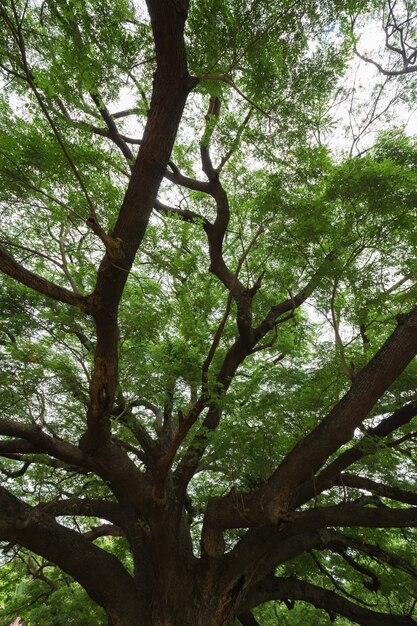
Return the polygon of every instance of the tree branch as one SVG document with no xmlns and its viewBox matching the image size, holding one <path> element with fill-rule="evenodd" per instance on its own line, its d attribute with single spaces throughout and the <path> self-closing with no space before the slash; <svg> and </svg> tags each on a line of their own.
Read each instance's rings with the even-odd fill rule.
<svg viewBox="0 0 417 626">
<path fill-rule="evenodd" d="M 0 536 L 2 540 L 16 542 L 55 563 L 79 582 L 96 602 L 107 607 L 109 614 L 134 611 L 135 586 L 132 579 L 117 558 L 86 540 L 79 533 L 58 524 L 46 513 L 29 506 L 7 492 L 4 488 L 0 487 Z M 82 559 L 78 558 L 80 554 L 84 555 Z"/>
<path fill-rule="evenodd" d="M 417 505 L 417 495 L 415 492 L 403 490 L 397 487 L 392 487 L 370 479 L 349 473 L 342 473 L 335 480 L 334 484 L 372 492 L 377 494 L 380 496 L 408 504 Z"/>
<path fill-rule="evenodd" d="M 19 263 L 9 254 L 0 248 L 0 270 L 12 278 L 32 289 L 46 296 L 58 301 L 75 306 L 87 312 L 89 311 L 89 302 L 87 297 L 77 294 L 46 279 L 41 277 L 27 269 Z"/>
<path fill-rule="evenodd" d="M 93 314 L 96 326 L 97 341 L 94 359 L 94 369 L 90 386 L 90 402 L 87 414 L 87 431 L 79 443 L 82 448 L 91 453 L 96 452 L 110 440 L 111 434 L 110 418 L 118 382 L 118 340 L 117 315 L 119 303 L 137 250 L 142 241 L 154 206 L 161 181 L 165 173 L 176 134 L 188 94 L 195 84 L 188 74 L 183 35 L 185 15 L 177 10 L 175 3 L 166 4 L 160 0 L 149 0 L 148 6 L 154 36 L 157 64 L 149 113 L 142 141 L 137 158 L 132 170 L 132 175 L 114 227 L 113 238 L 120 243 L 116 260 L 106 254 L 101 263 L 93 296 L 96 307 Z"/>
<path fill-rule="evenodd" d="M 270 576 L 261 581 L 249 594 L 245 602 L 245 607 L 251 608 L 269 600 L 299 600 L 307 602 L 318 608 L 331 612 L 335 612 L 363 626 L 410 626 L 417 623 L 410 616 L 395 615 L 388 613 L 380 613 L 358 605 L 340 596 L 334 592 L 295 578 L 281 578 Z"/>
<path fill-rule="evenodd" d="M 417 414 L 417 402 L 413 401 L 396 410 L 393 414 L 379 423 L 376 427 L 369 429 L 366 435 L 356 445 L 342 453 L 332 462 L 316 477 L 307 479 L 294 494 L 294 503 L 297 507 L 311 498 L 332 486 L 337 476 L 345 469 L 368 454 L 378 447 L 378 440 L 387 436 L 399 428 L 409 423 Z"/>
<path fill-rule="evenodd" d="M 114 116 L 111 115 L 106 107 L 102 102 L 99 95 L 95 92 L 90 94 L 94 102 L 109 130 L 109 138 L 117 145 L 129 164 L 133 164 L 134 160 L 134 156 L 127 144 L 120 134 L 114 120 Z"/>
<path fill-rule="evenodd" d="M 320 532 L 325 540 L 321 548 L 340 551 L 341 550 L 352 549 L 367 555 L 384 564 L 390 565 L 390 567 L 400 569 L 417 580 L 417 569 L 407 561 L 378 546 L 369 543 L 359 539 L 331 529 L 327 529 Z"/>
<path fill-rule="evenodd" d="M 88 532 L 83 533 L 83 537 L 89 541 L 94 541 L 101 537 L 108 536 L 112 536 L 116 537 L 125 536 L 125 534 L 121 528 L 112 524 L 104 524 L 91 528 Z"/>
<path fill-rule="evenodd" d="M 17 437 L 28 442 L 29 446 L 19 441 L 5 442 L 0 442 L 2 451 L 6 451 L 11 448 L 14 452 L 19 452 L 23 453 L 36 451 L 48 454 L 71 465 L 87 469 L 92 469 L 92 465 L 88 459 L 79 448 L 60 439 L 55 438 L 48 435 L 38 426 L 29 424 L 25 424 L 5 419 L 0 419 L 0 435 L 11 437 Z"/>
<path fill-rule="evenodd" d="M 352 438 L 356 427 L 363 421 L 377 401 L 402 372 L 417 353 L 417 307 L 406 315 L 397 317 L 399 324 L 377 353 L 357 375 L 349 390 L 322 422 L 289 453 L 262 490 L 262 496 L 273 501 L 288 502 L 291 498 L 293 490 L 313 471 L 341 446 Z"/>
<path fill-rule="evenodd" d="M 155 203 L 155 210 L 161 213 L 165 213 L 168 215 L 176 215 L 180 217 L 184 221 L 202 225 L 207 227 L 211 226 L 210 222 L 205 218 L 197 213 L 193 211 L 176 208 L 171 207 L 157 200 Z"/>
<path fill-rule="evenodd" d="M 242 625 L 243 626 L 260 626 L 259 622 L 255 619 L 252 613 L 248 610 L 238 615 L 238 619 Z"/>
</svg>

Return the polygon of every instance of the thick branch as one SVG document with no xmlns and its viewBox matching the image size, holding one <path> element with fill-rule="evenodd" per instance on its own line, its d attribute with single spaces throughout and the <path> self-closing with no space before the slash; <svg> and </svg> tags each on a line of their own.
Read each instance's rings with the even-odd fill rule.
<svg viewBox="0 0 417 626">
<path fill-rule="evenodd" d="M 417 414 L 417 402 L 411 402 L 398 409 L 390 416 L 379 423 L 376 427 L 369 429 L 367 435 L 354 446 L 341 454 L 320 473 L 318 477 L 310 478 L 297 490 L 293 500 L 296 507 L 300 505 L 316 495 L 329 488 L 333 485 L 336 478 L 345 469 L 371 452 L 374 448 L 368 444 L 374 440 L 376 450 L 378 443 L 378 439 L 387 436 L 402 426 L 410 422 Z"/>
<path fill-rule="evenodd" d="M 112 524 L 104 524 L 91 528 L 88 532 L 83 533 L 83 537 L 89 541 L 93 541 L 101 537 L 107 536 L 111 536 L 118 537 L 125 536 L 125 534 L 121 528 Z"/>
<path fill-rule="evenodd" d="M 118 503 L 107 501 L 103 499 L 79 498 L 70 498 L 63 500 L 56 500 L 45 503 L 41 503 L 36 507 L 53 517 L 70 516 L 95 517 L 107 520 L 118 526 L 123 527 L 130 520 L 137 520 L 137 516 L 133 516 L 129 510 Z"/>
<path fill-rule="evenodd" d="M 12 278 L 32 289 L 55 300 L 66 303 L 84 310 L 88 310 L 88 300 L 87 298 L 66 289 L 32 272 L 24 267 L 19 263 L 9 254 L 0 248 L 0 270 Z"/>
<path fill-rule="evenodd" d="M 268 520 L 271 526 L 278 523 L 284 524 L 290 537 L 307 531 L 337 526 L 344 527 L 399 528 L 417 527 L 417 507 L 403 509 L 397 508 L 368 507 L 351 504 L 312 509 L 304 512 L 290 512 L 280 508 L 275 504 L 268 503 L 262 508 L 257 501 L 257 494 L 243 494 L 235 493 L 224 497 L 212 498 L 209 502 L 203 526 L 202 537 L 202 544 L 205 551 L 212 556 L 215 551 L 222 549 L 223 542 L 222 531 L 226 528 L 248 528 L 260 526 L 261 520 Z M 249 533 L 247 540 L 249 546 L 252 539 Z"/>
<path fill-rule="evenodd" d="M 48 454 L 69 464 L 83 468 L 91 468 L 91 463 L 79 448 L 62 440 L 49 436 L 38 426 L 30 424 L 26 424 L 4 419 L 0 419 L 0 435 L 11 437 L 18 437 L 22 440 L 26 441 L 29 445 L 17 441 L 5 442 L 1 442 L 1 452 L 8 451 L 24 453 L 31 452 L 40 452 Z"/>
<path fill-rule="evenodd" d="M 106 608 L 109 614 L 125 612 L 134 614 L 135 589 L 133 581 L 118 559 L 95 546 L 76 532 L 58 524 L 47 514 L 25 504 L 0 487 L 0 539 L 19 544 L 55 563 L 81 584 L 95 601 Z M 78 557 L 81 553 L 83 558 Z"/>
<path fill-rule="evenodd" d="M 292 532 L 302 532 L 306 529 L 317 529 L 335 526 L 344 527 L 394 528 L 417 527 L 417 507 L 404 508 L 372 507 L 365 507 L 352 504 L 345 504 L 343 505 L 313 509 L 298 514 L 292 526 Z"/>
<path fill-rule="evenodd" d="M 377 353 L 356 377 L 350 389 L 321 423 L 290 452 L 273 475 L 262 492 L 262 498 L 288 502 L 294 489 L 332 454 L 353 437 L 355 428 L 366 418 L 369 412 L 381 396 L 398 377 L 417 353 L 417 307 L 408 314 L 398 318 L 398 326 Z"/>
<path fill-rule="evenodd" d="M 36 447 L 31 443 L 23 439 L 12 439 L 8 440 L 0 440 L 0 455 L 8 457 L 10 455 L 30 454 L 37 451 Z"/>
<path fill-rule="evenodd" d="M 129 183 L 113 232 L 114 240 L 120 243 L 117 253 L 111 259 L 107 253 L 101 263 L 93 296 L 95 306 L 94 317 L 96 325 L 97 339 L 90 390 L 91 400 L 87 416 L 88 430 L 79 444 L 90 452 L 97 451 L 111 436 L 110 417 L 118 380 L 118 339 L 117 316 L 118 306 L 137 250 L 144 236 L 151 212 L 155 204 L 158 190 L 166 169 L 187 96 L 194 84 L 188 73 L 183 38 L 184 23 L 186 15 L 178 11 L 175 3 L 167 3 L 160 0 L 149 0 L 148 5 L 154 36 L 157 64 L 150 110 L 142 141 Z"/>
<path fill-rule="evenodd" d="M 261 581 L 250 593 L 244 604 L 249 608 L 270 600 L 299 600 L 307 602 L 318 608 L 331 612 L 335 612 L 363 626 L 410 626 L 417 623 L 410 617 L 376 612 L 356 604 L 340 596 L 334 592 L 295 578 L 281 578 L 270 576 Z"/>
</svg>

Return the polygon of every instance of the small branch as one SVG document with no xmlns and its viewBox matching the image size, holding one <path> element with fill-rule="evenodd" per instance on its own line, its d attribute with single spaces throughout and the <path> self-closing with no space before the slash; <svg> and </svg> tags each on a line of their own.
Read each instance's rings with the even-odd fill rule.
<svg viewBox="0 0 417 626">
<path fill-rule="evenodd" d="M 268 314 L 255 330 L 255 334 L 258 341 L 274 328 L 277 319 L 282 315 L 289 312 L 293 313 L 293 311 L 305 302 L 319 285 L 322 279 L 327 275 L 331 268 L 336 257 L 335 252 L 329 252 L 326 256 L 323 262 L 298 294 L 285 300 L 271 308 Z"/>
<path fill-rule="evenodd" d="M 62 268 L 67 279 L 70 284 L 72 289 L 75 294 L 79 294 L 79 290 L 69 270 L 67 260 L 64 240 L 63 233 L 64 225 L 61 230 L 59 241 L 59 245 L 62 263 Z"/>
<path fill-rule="evenodd" d="M 363 601 L 356 596 L 346 591 L 342 585 L 335 578 L 320 562 L 318 558 L 311 552 L 311 556 L 313 560 L 320 572 L 324 574 L 331 582 L 336 590 L 340 591 L 344 595 L 350 598 L 356 602 L 369 606 L 372 606 L 368 603 Z M 363 572 L 362 568 L 352 559 L 349 560 L 354 563 L 354 567 L 352 563 L 348 563 L 355 568 L 355 569 L 359 569 L 360 573 L 364 573 Z M 339 556 L 346 557 L 346 561 L 350 558 L 341 551 L 341 553 L 338 552 Z M 377 577 L 372 573 L 372 577 Z M 366 574 L 371 577 L 369 573 Z"/>
<path fill-rule="evenodd" d="M 382 497 L 413 505 L 417 505 L 417 494 L 411 491 L 404 490 L 397 487 L 392 487 L 361 476 L 359 476 L 349 473 L 343 473 L 336 479 L 334 484 L 344 485 L 344 486 L 367 491 L 377 494 Z"/>
<path fill-rule="evenodd" d="M 180 216 L 182 220 L 196 224 L 200 224 L 203 226 L 209 227 L 213 225 L 204 217 L 196 213 L 196 212 L 185 209 L 174 208 L 167 205 L 158 200 L 157 199 L 154 206 L 155 210 L 161 213 L 164 213 L 168 215 L 175 215 Z"/>
<path fill-rule="evenodd" d="M 35 563 L 34 563 L 32 554 L 30 552 L 27 561 L 27 567 L 30 574 L 35 578 L 41 580 L 50 587 L 51 591 L 54 592 L 58 590 L 58 587 L 55 582 L 46 577 L 43 571 L 43 567 L 41 568 L 36 567 Z"/>
<path fill-rule="evenodd" d="M 18 47 L 26 80 L 35 97 L 44 116 L 49 124 L 69 166 L 81 189 L 87 202 L 89 216 L 86 223 L 110 250 L 114 247 L 114 243 L 111 237 L 105 233 L 98 220 L 94 204 L 85 184 L 58 128 L 53 120 L 41 94 L 36 86 L 33 74 L 29 66 L 27 58 L 25 42 L 22 33 L 22 24 L 17 21 L 14 4 L 13 6 L 16 25 L 14 25 L 12 21 L 4 10 L 0 10 L 0 14 L 8 27 L 14 38 Z"/>
<path fill-rule="evenodd" d="M 236 150 L 240 140 L 243 132 L 245 128 L 248 124 L 253 113 L 253 109 L 249 109 L 249 110 L 242 123 L 238 129 L 236 136 L 232 144 L 232 146 L 226 154 L 221 160 L 216 170 L 219 174 L 223 168 Z"/>
<path fill-rule="evenodd" d="M 0 472 L 8 478 L 17 478 L 24 475 L 28 469 L 30 467 L 31 463 L 30 461 L 25 461 L 20 469 L 15 471 L 11 471 L 7 470 L 3 467 L 0 464 Z"/>
<path fill-rule="evenodd" d="M 140 109 L 134 107 L 134 108 L 127 109 L 117 112 L 110 114 L 113 119 L 118 119 L 132 115 L 140 114 Z"/>
<path fill-rule="evenodd" d="M 225 310 L 221 320 L 216 330 L 213 340 L 206 358 L 202 366 L 202 389 L 203 393 L 207 393 L 208 371 L 215 354 L 218 347 L 231 310 L 232 300 L 233 300 L 231 291 L 228 296 Z"/>
<path fill-rule="evenodd" d="M 119 527 L 115 525 L 111 524 L 104 524 L 99 526 L 91 528 L 88 532 L 83 533 L 83 537 L 89 541 L 93 541 L 100 537 L 107 536 L 112 536 L 116 537 L 125 536 L 124 531 Z"/>
<path fill-rule="evenodd" d="M 111 115 L 108 110 L 102 102 L 98 94 L 96 93 L 90 93 L 91 97 L 100 113 L 109 130 L 109 136 L 112 140 L 119 148 L 130 165 L 132 165 L 134 161 L 134 156 L 127 144 L 121 136 L 114 121 L 114 116 Z"/>
<path fill-rule="evenodd" d="M 200 82 L 205 81 L 220 81 L 225 83 L 232 87 L 240 96 L 254 108 L 264 115 L 265 117 L 270 118 L 270 114 L 261 107 L 256 103 L 249 97 L 244 94 L 235 83 L 230 76 L 226 74 L 222 75 L 209 75 L 197 77 Z"/>
<path fill-rule="evenodd" d="M 337 291 L 338 281 L 337 277 L 333 282 L 333 284 L 330 302 L 330 308 L 332 320 L 332 324 L 335 336 L 335 342 L 336 354 L 338 351 L 340 358 L 341 362 L 342 370 L 347 377 L 352 381 L 355 375 L 355 371 L 353 367 L 349 367 L 346 361 L 343 342 L 339 332 L 339 320 L 335 310 L 335 300 Z"/>
<path fill-rule="evenodd" d="M 400 569 L 417 580 L 417 569 L 407 561 L 399 557 L 376 545 L 371 544 L 359 539 L 331 529 L 328 529 L 324 532 L 326 537 L 326 541 L 322 549 L 327 549 L 341 551 L 345 551 L 346 549 L 353 550 L 360 552 L 369 556 L 382 564 L 387 564 L 391 567 Z"/>
</svg>

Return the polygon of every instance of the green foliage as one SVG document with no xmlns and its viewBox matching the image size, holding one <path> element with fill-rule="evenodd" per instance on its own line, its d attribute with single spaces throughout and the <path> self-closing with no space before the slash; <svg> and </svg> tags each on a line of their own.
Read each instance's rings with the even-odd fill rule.
<svg viewBox="0 0 417 626">
<path fill-rule="evenodd" d="M 0 620 L 1 626 L 8 626 L 18 616 L 24 619 L 29 626 L 44 626 L 48 624 L 55 626 L 78 626 L 82 624 L 89 626 L 95 626 L 105 623 L 104 612 L 90 599 L 82 588 L 62 574 L 57 568 L 45 568 L 43 574 L 48 582 L 39 578 L 33 578 L 22 560 L 2 565 L 0 583 L 0 605 L 6 608 L 1 611 Z M 21 553 L 22 559 L 33 559 L 26 553 Z"/>
<path fill-rule="evenodd" d="M 199 554 L 202 519 L 211 497 L 259 489 L 298 442 L 321 422 L 397 324 L 396 316 L 414 307 L 417 293 L 417 140 L 396 129 L 386 129 L 364 155 L 341 158 L 318 136 L 332 128 L 331 99 L 350 59 L 349 13 L 372 9 L 373 2 L 257 2 L 202 0 L 191 3 L 186 36 L 190 72 L 201 79 L 187 103 L 167 175 L 158 196 L 178 211 L 153 212 L 126 284 L 119 310 L 118 385 L 112 416 L 112 440 L 129 452 L 129 459 L 147 473 L 137 431 L 146 432 L 144 448 L 154 449 L 164 420 L 171 422 L 171 434 L 182 428 L 203 385 L 205 402 L 219 417 L 220 428 L 202 425 L 207 409 L 179 443 L 172 468 L 179 468 L 197 434 L 205 447 L 189 487 L 191 532 L 195 554 Z M 68 290 L 88 296 L 93 292 L 104 251 L 103 244 L 87 225 L 92 204 L 105 233 L 112 233 L 130 176 L 131 159 L 122 155 L 102 111 L 118 124 L 119 138 L 135 159 L 138 142 L 129 141 L 130 135 L 142 135 L 148 109 L 155 63 L 151 26 L 140 2 L 102 0 L 46 2 L 17 2 L 27 54 L 26 70 L 15 38 L 9 34 L 0 41 L 1 94 L 0 99 L 0 243 L 23 267 Z M 47 298 L 1 272 L 0 341 L 0 415 L 13 422 L 41 429 L 50 437 L 77 445 L 85 430 L 96 338 L 93 320 L 82 311 Z M 348 530 L 354 539 L 382 547 L 388 556 L 377 560 L 353 547 L 346 554 L 318 548 L 278 567 L 277 575 L 294 576 L 386 613 L 408 614 L 414 610 L 409 599 L 417 596 L 414 556 L 406 553 L 415 531 Z M 2 563 L 0 584 L 1 626 L 19 614 L 32 626 L 97 625 L 107 619 L 76 582 L 53 566 L 44 566 L 46 581 L 30 569 L 32 555 L 21 549 L 13 560 Z M 237 339 L 238 304 L 210 265 L 206 222 L 218 219 L 213 198 L 191 186 L 176 185 L 176 172 L 201 180 L 200 146 L 207 148 L 229 201 L 230 215 L 222 249 L 225 266 L 253 297 L 252 324 L 255 329 L 278 302 L 295 303 L 241 363 L 227 384 L 219 384 L 219 374 Z M 359 474 L 399 489 L 416 478 L 414 420 L 383 441 L 364 432 L 415 397 L 416 363 L 412 362 L 370 412 L 365 423 L 333 458 L 355 446 L 363 455 L 354 468 Z M 53 458 L 42 449 L 23 454 L 5 454 L 0 466 L 5 486 L 31 504 L 82 497 L 112 501 L 118 492 L 107 479 Z M 330 624 L 333 616 L 298 601 L 293 607 L 275 601 L 253 611 L 260 624 Z M 356 501 L 364 492 L 331 486 L 308 504 L 317 507 Z M 130 573 L 135 567 L 125 538 L 99 539 L 96 544 L 119 559 Z M 73 515 L 65 522 L 83 532 L 96 520 Z M 232 528 L 225 534 L 226 548 L 231 551 L 245 530 Z M 372 578 L 352 566 L 352 559 L 379 579 L 379 589 L 371 590 Z M 135 117 L 110 115 L 123 107 L 128 96 Z M 222 101 L 219 115 L 206 112 L 214 96 Z M 390 553 L 401 559 L 401 567 L 389 560 Z"/>
</svg>

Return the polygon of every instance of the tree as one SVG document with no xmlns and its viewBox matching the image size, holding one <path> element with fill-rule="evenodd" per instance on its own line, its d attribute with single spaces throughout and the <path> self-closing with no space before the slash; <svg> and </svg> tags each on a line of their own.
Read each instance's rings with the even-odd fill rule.
<svg viewBox="0 0 417 626">
<path fill-rule="evenodd" d="M 115 625 L 207 626 L 273 624 L 275 609 L 282 619 L 333 621 L 394 625 L 415 623 L 417 566 L 410 552 L 417 524 L 414 453 L 417 334 L 415 228 L 417 143 L 397 130 L 387 130 L 367 154 L 338 163 L 320 139 L 333 122 L 325 110 L 352 52 L 349 15 L 372 9 L 366 2 L 262 2 L 202 0 L 194 2 L 147 0 L 146 6 L 118 0 L 61 1 L 2 0 L 0 162 L 2 308 L 0 322 L 2 359 L 0 537 L 11 560 L 3 565 L 10 582 L 18 577 L 36 609 L 20 609 L 34 623 L 59 622 L 56 607 L 85 591 Z M 5 624 L 23 593 L 3 590 Z M 49 597 L 48 619 L 35 603 Z M 298 600 L 325 611 L 318 618 Z M 82 605 L 78 619 L 87 624 L 88 607 Z M 123 98 L 132 104 L 115 109 Z"/>
</svg>

